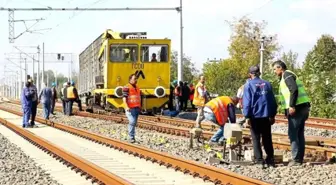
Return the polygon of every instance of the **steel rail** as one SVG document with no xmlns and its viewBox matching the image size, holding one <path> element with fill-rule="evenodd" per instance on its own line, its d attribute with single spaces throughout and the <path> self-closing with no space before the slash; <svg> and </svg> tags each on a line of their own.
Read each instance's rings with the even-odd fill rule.
<svg viewBox="0 0 336 185">
<path fill-rule="evenodd" d="M 172 167 L 178 170 L 192 175 L 195 177 L 199 177 L 213 182 L 216 184 L 225 184 L 238 185 L 242 184 L 251 185 L 269 185 L 270 183 L 265 182 L 252 178 L 238 174 L 233 172 L 202 164 L 193 161 L 187 160 L 164 153 L 153 150 L 143 147 L 124 142 L 93 133 L 89 132 L 85 130 L 72 127 L 67 125 L 46 120 L 36 115 L 36 121 L 56 128 L 82 137 L 96 142 L 128 153 L 141 158 L 144 158 L 168 167 Z M 23 115 L 23 113 L 6 108 L 0 107 L 0 111 L 1 110 L 8 112 L 21 116 Z"/>
<path fill-rule="evenodd" d="M 336 119 L 328 119 L 324 118 L 310 117 L 306 122 L 306 126 L 314 128 L 324 129 L 331 130 L 336 130 Z M 276 124 L 288 124 L 288 120 L 287 119 L 286 120 L 284 115 L 281 114 L 276 116 Z M 175 119 L 181 121 L 188 122 L 192 122 L 192 121 L 180 118 L 166 118 L 168 117 L 163 118 L 163 116 L 155 116 L 157 117 L 161 117 L 161 119 Z M 18 100 L 10 100 L 9 103 L 13 103 L 20 104 L 20 101 Z M 239 118 L 243 117 L 242 114 L 237 114 L 235 115 Z M 61 108 L 61 106 L 57 105 L 54 107 Z M 73 110 L 78 110 L 77 107 L 74 107 Z M 147 117 L 143 115 L 142 115 L 139 117 Z M 82 105 L 83 108 L 85 108 L 85 105 Z"/>
<path fill-rule="evenodd" d="M 190 128 L 194 127 L 194 122 L 182 119 L 172 119 L 164 117 L 142 116 L 144 117 L 139 117 L 138 123 L 138 127 L 146 129 L 153 130 L 160 132 L 169 134 L 174 135 L 186 137 L 190 137 Z M 332 149 L 336 144 L 336 139 L 332 138 L 328 138 L 312 136 L 305 137 L 306 139 L 311 145 L 306 145 L 306 152 L 312 152 L 319 153 L 328 158 L 330 158 L 336 153 L 336 149 Z M 94 118 L 107 120 L 114 121 L 120 123 L 127 124 L 128 121 L 125 115 L 118 114 L 108 115 L 93 114 L 86 112 L 80 112 L 78 111 L 73 113 L 78 116 Z M 272 138 L 274 147 L 280 149 L 291 150 L 291 146 L 287 135 L 279 133 L 272 133 Z M 203 128 L 206 129 L 203 133 L 203 137 L 206 139 L 210 139 L 215 132 L 207 131 L 208 130 L 212 130 L 218 127 L 211 124 L 202 124 Z M 243 129 L 243 135 L 244 143 L 251 142 L 250 137 L 250 131 L 247 129 Z M 62 112 L 61 107 L 55 107 L 55 110 Z M 172 125 L 161 124 L 166 123 L 170 124 Z M 182 128 L 186 126 L 188 128 Z M 320 147 L 321 145 L 326 147 Z"/>
<path fill-rule="evenodd" d="M 92 182 L 100 182 L 100 184 L 104 184 L 109 185 L 107 184 L 124 185 L 129 185 L 133 184 L 128 181 L 109 172 L 90 162 L 76 155 L 66 151 L 61 148 L 42 138 L 8 121 L 0 117 L 0 122 L 5 126 L 29 141 L 46 151 L 50 154 L 54 155 L 57 160 L 61 160 L 61 162 L 66 163 L 68 167 L 72 165 L 73 166 L 79 169 L 83 172 L 87 173 L 92 180 Z"/>
</svg>

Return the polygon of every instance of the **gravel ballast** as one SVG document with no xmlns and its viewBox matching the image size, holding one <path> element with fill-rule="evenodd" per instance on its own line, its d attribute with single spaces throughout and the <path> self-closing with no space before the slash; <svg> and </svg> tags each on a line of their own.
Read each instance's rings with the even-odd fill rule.
<svg viewBox="0 0 336 185">
<path fill-rule="evenodd" d="M 273 168 L 261 169 L 255 166 L 246 166 L 217 164 L 216 167 L 227 169 L 240 174 L 266 181 L 271 183 L 278 184 L 335 184 L 336 180 L 336 165 L 323 165 L 313 166 L 305 165 L 298 167 L 289 167 L 285 166 Z M 136 130 L 136 139 L 139 143 L 139 145 L 159 151 L 166 152 L 175 156 L 197 161 L 201 163 L 208 164 L 207 158 L 209 154 L 202 148 L 189 149 L 189 139 L 160 133 L 138 128 Z M 116 139 L 125 140 L 127 139 L 127 125 L 114 123 L 108 121 L 97 119 L 74 116 L 69 117 L 57 112 L 55 116 L 51 116 L 51 120 L 66 124 L 75 127 L 80 128 Z M 16 107 L 12 105 L 1 105 L 11 109 L 20 110 L 20 107 Z M 38 109 L 38 115 L 42 117 L 42 111 Z"/>
<path fill-rule="evenodd" d="M 305 130 L 305 135 L 308 136 L 316 136 L 323 137 L 336 138 L 336 130 L 330 130 L 307 127 L 306 125 Z M 288 126 L 284 124 L 273 124 L 272 127 L 272 132 L 275 133 L 280 133 L 287 134 L 288 132 Z M 197 113 L 191 112 L 181 112 L 177 117 L 179 118 L 192 120 L 196 120 L 197 116 Z M 239 120 L 241 119 L 236 119 Z"/>
<path fill-rule="evenodd" d="M 36 165 L 36 163 L 19 148 L 2 135 L 0 133 L 0 180 L 0 185 L 31 185 L 35 184 L 42 185 L 60 185 L 56 181 L 51 178 L 49 174 L 44 171 L 43 169 Z"/>
</svg>

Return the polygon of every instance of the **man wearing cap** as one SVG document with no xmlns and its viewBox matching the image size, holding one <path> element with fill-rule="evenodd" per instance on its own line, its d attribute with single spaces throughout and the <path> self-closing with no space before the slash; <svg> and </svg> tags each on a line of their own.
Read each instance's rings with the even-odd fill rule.
<svg viewBox="0 0 336 185">
<path fill-rule="evenodd" d="M 36 126 L 35 125 L 35 119 L 37 111 L 38 99 L 38 94 L 36 86 L 32 83 L 35 82 L 31 79 L 28 79 L 28 81 L 31 85 L 30 84 L 29 90 L 33 93 L 32 98 L 31 114 L 32 114 L 30 125 L 32 127 Z"/>
<path fill-rule="evenodd" d="M 281 108 L 285 110 L 285 114 L 288 119 L 288 133 L 291 144 L 292 154 L 292 159 L 294 160 L 289 163 L 289 166 L 298 166 L 302 164 L 304 158 L 305 148 L 305 140 L 304 133 L 305 121 L 309 118 L 310 104 L 310 100 L 306 92 L 302 82 L 296 75 L 294 72 L 287 70 L 286 64 L 283 61 L 279 60 L 273 63 L 273 67 L 275 74 L 280 77 L 280 85 L 279 87 L 281 103 Z"/>
<path fill-rule="evenodd" d="M 277 111 L 277 106 L 276 102 L 271 85 L 268 81 L 260 79 L 260 71 L 258 66 L 253 66 L 249 68 L 249 73 L 251 80 L 247 81 L 244 86 L 243 97 L 243 114 L 246 119 L 245 125 L 248 125 L 250 128 L 251 135 L 253 142 L 253 149 L 255 158 L 255 162 L 263 168 L 265 163 L 270 166 L 274 166 L 274 151 L 272 142 L 271 127 L 274 124 Z M 261 147 L 260 140 L 262 136 L 263 147 L 267 155 L 264 163 Z"/>
<path fill-rule="evenodd" d="M 51 103 L 51 107 L 50 112 L 51 114 L 55 115 L 54 111 L 55 105 L 57 99 L 57 95 L 56 84 L 54 81 L 52 84 L 51 92 L 52 90 Z"/>
</svg>

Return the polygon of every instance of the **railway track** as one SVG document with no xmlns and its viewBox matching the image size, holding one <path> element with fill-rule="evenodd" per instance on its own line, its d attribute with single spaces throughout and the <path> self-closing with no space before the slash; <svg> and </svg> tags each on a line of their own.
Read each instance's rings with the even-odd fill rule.
<svg viewBox="0 0 336 185">
<path fill-rule="evenodd" d="M 174 135 L 186 137 L 190 137 L 190 128 L 192 128 L 195 123 L 181 119 L 172 119 L 165 117 L 142 116 L 138 121 L 138 127 L 150 130 L 154 130 L 160 132 L 169 134 Z M 306 152 L 309 153 L 321 155 L 327 158 L 331 158 L 336 152 L 336 140 L 332 138 L 316 137 L 310 136 L 306 138 Z M 91 113 L 75 111 L 74 114 L 80 116 L 100 119 L 114 121 L 118 123 L 123 123 L 127 125 L 128 121 L 125 115 L 116 114 L 110 115 L 91 114 Z M 287 134 L 273 133 L 273 143 L 274 147 L 278 149 L 289 150 L 291 149 Z M 244 143 L 251 142 L 250 137 L 250 133 L 248 129 L 243 129 Z M 203 136 L 205 139 L 209 139 L 214 133 L 213 131 L 204 131 Z M 207 124 L 203 124 L 203 127 L 208 130 L 217 129 L 213 125 Z M 0 109 L 8 111 L 13 111 L 8 109 L 0 108 Z M 56 110 L 61 111 L 60 107 L 56 107 Z"/>
<path fill-rule="evenodd" d="M 0 110 L 0 122 L 4 125 L 34 144 L 51 155 L 64 164 L 84 176 L 88 179 L 99 184 L 147 184 L 156 185 L 163 184 L 194 184 L 246 184 L 263 185 L 270 184 L 265 182 L 213 167 L 186 160 L 138 146 L 116 140 L 82 130 L 59 123 L 53 122 L 36 117 L 38 128 L 26 129 L 20 128 L 22 121 L 22 113 L 11 111 Z"/>
<path fill-rule="evenodd" d="M 310 117 L 306 122 L 306 126 L 309 127 L 313 128 L 324 129 L 333 131 L 336 130 L 336 119 L 328 119 L 324 118 Z M 276 124 L 288 124 L 288 122 L 284 115 L 282 114 L 276 116 Z M 176 121 L 184 122 L 188 122 L 192 123 L 194 121 L 178 118 L 170 118 L 163 116 L 157 116 L 155 117 L 160 117 L 160 119 L 173 119 Z M 58 111 L 61 111 L 62 107 L 59 103 L 57 103 L 55 109 L 56 107 Z M 19 104 L 20 104 L 20 101 L 16 100 L 10 100 L 10 103 Z M 238 119 L 244 117 L 240 114 L 237 114 Z M 75 111 L 79 110 L 74 105 L 73 110 Z M 139 117 L 147 117 L 149 116 L 142 115 Z M 85 106 L 83 106 L 83 109 L 85 109 Z"/>
</svg>

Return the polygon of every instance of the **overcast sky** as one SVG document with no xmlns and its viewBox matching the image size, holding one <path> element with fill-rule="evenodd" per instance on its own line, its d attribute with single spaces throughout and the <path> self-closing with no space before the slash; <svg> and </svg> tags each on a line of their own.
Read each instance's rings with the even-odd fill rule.
<svg viewBox="0 0 336 185">
<path fill-rule="evenodd" d="M 303 60 L 306 54 L 313 46 L 320 34 L 326 33 L 336 36 L 336 0 L 215 0 L 183 0 L 184 8 L 184 51 L 200 69 L 207 58 L 224 58 L 228 56 L 227 49 L 231 32 L 225 20 L 231 20 L 235 17 L 240 17 L 248 14 L 253 21 L 265 20 L 269 23 L 266 32 L 270 34 L 277 34 L 284 51 L 291 49 L 299 53 L 299 61 Z M 31 29 L 53 28 L 49 31 L 42 31 L 43 35 L 26 33 L 16 39 L 14 44 L 9 44 L 8 37 L 8 12 L 3 10 L 0 14 L 0 62 L 6 64 L 4 53 L 19 52 L 11 46 L 35 46 L 45 44 L 45 52 L 50 53 L 64 52 L 69 53 L 74 53 L 74 59 L 77 63 L 78 54 L 100 34 L 106 29 L 111 29 L 122 32 L 139 31 L 146 31 L 151 38 L 171 38 L 173 49 L 179 51 L 180 47 L 179 32 L 179 14 L 175 11 L 150 11 L 90 12 L 15 12 L 15 20 L 46 18 Z M 179 0 L 50 0 L 0 0 L 0 7 L 12 8 L 25 7 L 83 7 L 175 7 L 179 6 Z M 68 64 L 46 64 L 45 68 L 56 70 L 63 73 L 68 73 Z M 15 22 L 15 37 L 26 29 L 23 22 Z M 19 48 L 26 52 L 36 52 L 36 48 L 25 48 Z M 45 60 L 55 60 L 57 56 L 47 56 Z M 0 77 L 4 76 L 2 66 L 0 72 Z M 35 22 L 26 22 L 28 27 Z M 29 66 L 30 74 L 33 68 Z"/>
</svg>

